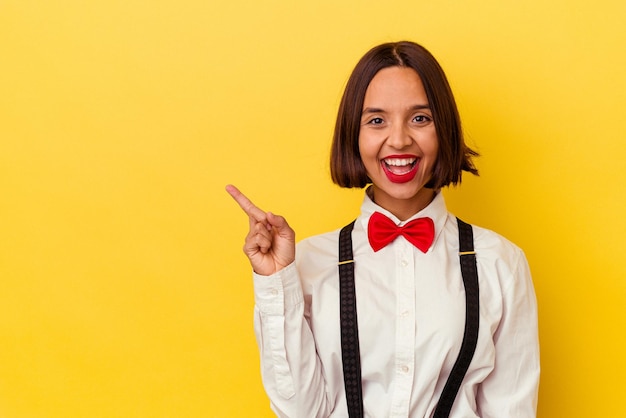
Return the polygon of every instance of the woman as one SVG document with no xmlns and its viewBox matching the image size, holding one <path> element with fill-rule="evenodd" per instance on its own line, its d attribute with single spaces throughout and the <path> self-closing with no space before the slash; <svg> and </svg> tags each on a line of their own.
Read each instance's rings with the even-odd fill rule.
<svg viewBox="0 0 626 418">
<path fill-rule="evenodd" d="M 282 217 L 260 210 L 233 186 L 226 188 L 250 218 L 250 230 L 243 247 L 254 269 L 255 326 L 261 357 L 263 383 L 278 417 L 516 417 L 535 417 L 539 372 L 536 300 L 525 256 L 519 248 L 494 232 L 464 224 L 448 212 L 440 188 L 461 182 L 462 170 L 477 174 L 471 158 L 477 154 L 465 145 L 455 101 L 441 67 L 428 51 L 413 42 L 381 44 L 368 52 L 357 64 L 347 84 L 339 110 L 331 153 L 331 177 L 340 187 L 367 187 L 359 218 L 345 228 L 306 239 L 295 246 L 295 234 Z"/>
</svg>

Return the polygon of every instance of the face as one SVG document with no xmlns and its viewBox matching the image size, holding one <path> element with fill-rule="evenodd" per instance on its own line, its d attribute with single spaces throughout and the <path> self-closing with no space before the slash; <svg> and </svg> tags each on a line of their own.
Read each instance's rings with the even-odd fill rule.
<svg viewBox="0 0 626 418">
<path fill-rule="evenodd" d="M 359 145 L 360 154 L 368 175 L 372 182 L 375 202 L 401 219 L 406 219 L 425 207 L 431 202 L 434 196 L 434 191 L 424 187 L 431 178 L 438 152 L 438 142 L 436 130 L 426 94 L 421 79 L 414 69 L 403 67 L 389 67 L 381 70 L 374 76 L 366 91 L 360 124 Z"/>
</svg>

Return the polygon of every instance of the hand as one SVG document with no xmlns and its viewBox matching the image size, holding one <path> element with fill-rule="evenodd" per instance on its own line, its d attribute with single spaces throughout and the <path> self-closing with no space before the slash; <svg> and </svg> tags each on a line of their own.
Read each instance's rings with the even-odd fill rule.
<svg viewBox="0 0 626 418">
<path fill-rule="evenodd" d="M 254 271 L 261 275 L 271 275 L 292 263 L 295 258 L 295 232 L 289 226 L 284 218 L 262 210 L 256 206 L 234 186 L 227 185 L 226 190 L 248 216 L 250 229 L 243 248 L 244 252 L 248 257 Z"/>
</svg>

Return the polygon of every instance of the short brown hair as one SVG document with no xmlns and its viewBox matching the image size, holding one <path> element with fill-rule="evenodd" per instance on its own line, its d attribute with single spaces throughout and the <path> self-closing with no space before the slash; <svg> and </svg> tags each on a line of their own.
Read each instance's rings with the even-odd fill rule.
<svg viewBox="0 0 626 418">
<path fill-rule="evenodd" d="M 479 175 L 471 159 L 479 154 L 465 145 L 460 118 L 452 92 L 444 72 L 434 57 L 423 47 L 413 42 L 403 41 L 392 43 L 386 43 L 375 47 L 366 53 L 357 64 L 348 81 L 340 104 L 332 143 L 330 168 L 333 182 L 342 187 L 353 188 L 362 188 L 371 182 L 361 159 L 358 143 L 362 110 L 366 91 L 372 79 L 382 69 L 395 66 L 410 68 L 416 71 L 422 81 L 432 113 L 439 143 L 439 150 L 432 177 L 426 186 L 435 189 L 461 182 L 462 170 Z"/>
</svg>

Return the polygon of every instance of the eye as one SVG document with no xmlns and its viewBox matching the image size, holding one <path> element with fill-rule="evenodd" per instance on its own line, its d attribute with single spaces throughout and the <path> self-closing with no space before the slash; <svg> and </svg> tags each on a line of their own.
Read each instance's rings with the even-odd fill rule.
<svg viewBox="0 0 626 418">
<path fill-rule="evenodd" d="M 428 122 L 432 121 L 432 118 L 426 115 L 417 115 L 413 118 L 413 122 L 422 124 Z"/>
<path fill-rule="evenodd" d="M 379 125 L 383 123 L 384 122 L 382 118 L 378 117 L 376 117 L 371 119 L 366 123 L 373 125 Z"/>
</svg>

